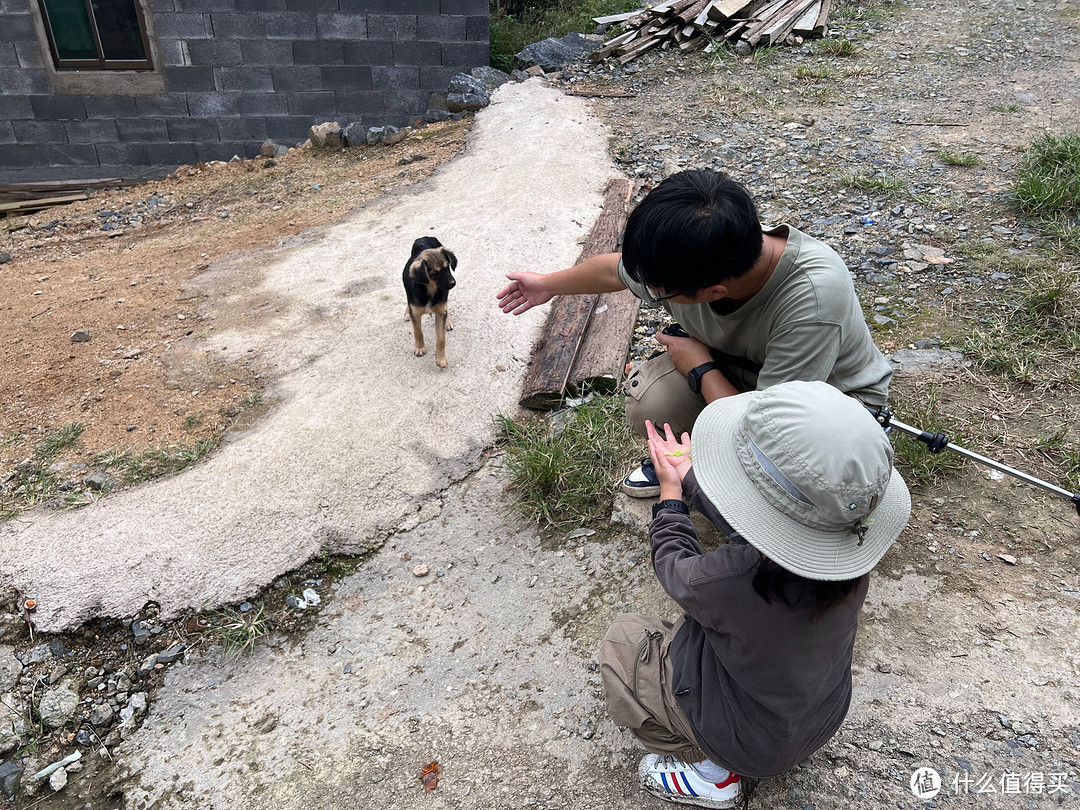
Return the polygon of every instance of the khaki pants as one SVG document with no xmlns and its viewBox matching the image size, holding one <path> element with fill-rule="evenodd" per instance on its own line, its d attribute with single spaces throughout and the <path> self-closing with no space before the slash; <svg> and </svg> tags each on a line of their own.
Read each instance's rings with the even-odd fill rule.
<svg viewBox="0 0 1080 810">
<path fill-rule="evenodd" d="M 706 758 L 694 739 L 690 725 L 671 692 L 672 668 L 668 653 L 669 645 L 682 621 L 676 624 L 654 617 L 635 614 L 621 614 L 613 623 L 600 647 L 599 658 L 607 712 L 615 724 L 629 729 L 647 750 L 655 754 L 673 755 L 686 762 L 697 762 Z"/>
<path fill-rule="evenodd" d="M 664 423 L 668 423 L 677 436 L 690 431 L 697 417 L 706 405 L 705 398 L 690 391 L 686 378 L 675 367 L 668 352 L 664 353 L 636 367 L 623 383 L 623 390 L 626 395 L 626 416 L 633 430 L 643 436 L 647 434 L 644 424 L 647 418 L 662 432 Z"/>
</svg>

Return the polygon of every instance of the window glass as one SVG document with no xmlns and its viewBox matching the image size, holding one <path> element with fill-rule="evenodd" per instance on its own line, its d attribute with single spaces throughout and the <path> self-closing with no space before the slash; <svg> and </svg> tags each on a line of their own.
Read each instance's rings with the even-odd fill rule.
<svg viewBox="0 0 1080 810">
<path fill-rule="evenodd" d="M 147 58 L 134 0 L 92 0 L 92 5 L 97 22 L 104 60 L 143 60 Z"/>
<path fill-rule="evenodd" d="M 58 54 L 59 59 L 97 59 L 98 55 L 86 7 L 84 0 L 45 0 L 49 22 Z"/>
</svg>

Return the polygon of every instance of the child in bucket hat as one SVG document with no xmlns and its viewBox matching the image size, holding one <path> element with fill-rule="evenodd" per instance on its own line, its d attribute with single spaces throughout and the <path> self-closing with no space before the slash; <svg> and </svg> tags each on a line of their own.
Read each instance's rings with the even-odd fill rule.
<svg viewBox="0 0 1080 810">
<path fill-rule="evenodd" d="M 911 508 L 907 487 L 893 467 L 893 450 L 883 430 L 861 404 L 824 382 L 791 382 L 714 401 L 699 415 L 691 436 L 661 435 L 648 423 L 649 447 L 662 487 L 649 532 L 654 566 L 659 582 L 685 613 L 677 623 L 640 615 L 621 615 L 611 627 L 599 651 L 607 710 L 615 723 L 629 728 L 651 753 L 638 766 L 642 788 L 664 800 L 711 808 L 734 807 L 741 794 L 740 776 L 771 777 L 789 770 L 822 746 L 836 732 L 847 712 L 851 696 L 851 663 L 859 611 L 866 596 L 869 574 L 906 525 Z M 704 552 L 683 497 L 725 532 L 732 543 Z"/>
</svg>

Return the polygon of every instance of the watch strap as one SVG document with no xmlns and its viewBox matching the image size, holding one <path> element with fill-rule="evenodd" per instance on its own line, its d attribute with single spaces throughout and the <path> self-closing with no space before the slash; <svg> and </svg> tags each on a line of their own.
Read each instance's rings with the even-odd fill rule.
<svg viewBox="0 0 1080 810">
<path fill-rule="evenodd" d="M 691 369 L 687 376 L 687 382 L 692 392 L 696 394 L 700 393 L 701 389 L 701 379 L 705 373 L 714 369 L 720 368 L 720 364 L 714 361 L 709 361 Z"/>
<path fill-rule="evenodd" d="M 688 506 L 682 500 L 670 499 L 664 499 L 653 505 L 652 510 L 653 519 L 656 518 L 660 511 L 665 509 L 686 515 L 690 514 Z"/>
</svg>

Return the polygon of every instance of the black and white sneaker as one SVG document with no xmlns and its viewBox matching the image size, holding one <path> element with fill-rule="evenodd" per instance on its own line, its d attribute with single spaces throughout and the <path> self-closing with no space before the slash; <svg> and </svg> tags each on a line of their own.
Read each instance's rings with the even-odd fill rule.
<svg viewBox="0 0 1080 810">
<path fill-rule="evenodd" d="M 632 498 L 650 498 L 657 497 L 660 492 L 660 484 L 651 458 L 642 459 L 641 465 L 624 478 L 622 486 L 623 491 Z"/>
</svg>

